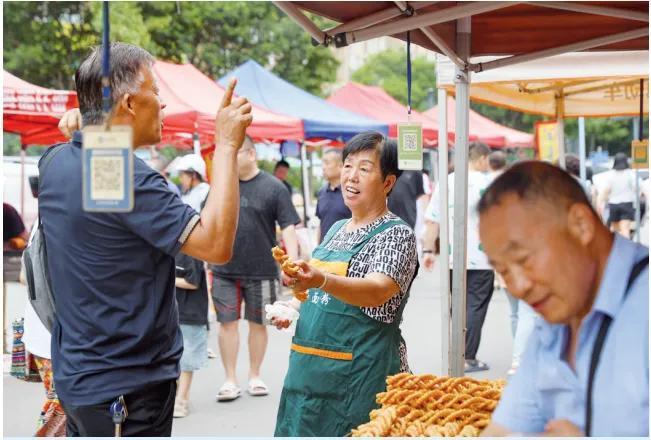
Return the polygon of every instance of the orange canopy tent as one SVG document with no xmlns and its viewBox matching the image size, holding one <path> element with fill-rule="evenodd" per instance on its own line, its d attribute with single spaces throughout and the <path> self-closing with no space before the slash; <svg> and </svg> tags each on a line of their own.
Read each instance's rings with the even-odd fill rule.
<svg viewBox="0 0 651 440">
<path fill-rule="evenodd" d="M 493 148 L 518 147 L 523 147 L 534 148 L 534 138 L 532 134 L 523 132 L 501 125 L 470 109 L 469 114 L 469 129 L 471 136 L 475 136 L 479 141 L 484 143 Z M 447 104 L 447 111 L 450 116 L 447 120 L 447 124 L 449 132 L 454 132 L 455 128 L 455 118 L 453 117 L 456 104 L 454 98 L 448 97 Z M 438 126 L 439 110 L 437 105 L 423 113 L 427 117 L 437 122 Z"/>
<path fill-rule="evenodd" d="M 3 71 L 3 131 L 21 135 L 21 145 L 38 144 L 52 144 L 66 139 L 60 132 L 57 127 L 60 118 L 66 110 L 78 107 L 77 97 L 74 91 L 57 90 L 45 88 L 32 84 L 17 77 L 6 71 Z"/>
</svg>

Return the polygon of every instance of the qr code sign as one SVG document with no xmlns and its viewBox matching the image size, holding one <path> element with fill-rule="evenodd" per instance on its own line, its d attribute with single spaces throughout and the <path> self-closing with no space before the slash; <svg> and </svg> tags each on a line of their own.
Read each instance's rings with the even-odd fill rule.
<svg viewBox="0 0 651 440">
<path fill-rule="evenodd" d="M 91 198 L 95 200 L 119 200 L 123 199 L 125 195 L 124 184 L 124 158 L 115 156 L 107 157 L 98 156 L 100 157 L 92 157 L 90 165 L 91 167 L 90 173 L 91 185 Z"/>
<path fill-rule="evenodd" d="M 417 140 L 418 138 L 416 133 L 405 133 L 403 136 L 403 142 L 404 150 L 407 151 L 416 151 L 417 149 Z"/>
</svg>

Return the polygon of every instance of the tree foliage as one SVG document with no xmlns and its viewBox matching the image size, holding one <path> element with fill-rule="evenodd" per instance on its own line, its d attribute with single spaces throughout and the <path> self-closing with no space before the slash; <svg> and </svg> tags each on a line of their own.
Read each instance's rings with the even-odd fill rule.
<svg viewBox="0 0 651 440">
<path fill-rule="evenodd" d="M 352 76 L 353 81 L 368 85 L 380 86 L 390 95 L 403 104 L 407 106 L 407 55 L 405 50 L 391 49 L 370 56 L 361 68 L 354 72 Z M 435 63 L 428 60 L 424 57 L 412 57 L 412 108 L 421 111 L 427 110 L 433 103 L 428 101 L 428 94 L 433 92 L 435 85 Z"/>
<path fill-rule="evenodd" d="M 322 85 L 335 80 L 338 62 L 327 48 L 312 46 L 308 35 L 270 2 L 114 2 L 110 3 L 111 41 L 119 40 L 144 47 L 158 58 L 178 62 L 190 62 L 206 74 L 217 79 L 250 58 L 271 69 L 286 80 L 313 93 L 321 94 Z M 47 87 L 70 89 L 74 87 L 73 78 L 74 72 L 91 47 L 101 43 L 102 19 L 101 2 L 7 2 L 4 6 L 4 50 L 3 57 L 5 69 L 28 81 Z"/>
</svg>

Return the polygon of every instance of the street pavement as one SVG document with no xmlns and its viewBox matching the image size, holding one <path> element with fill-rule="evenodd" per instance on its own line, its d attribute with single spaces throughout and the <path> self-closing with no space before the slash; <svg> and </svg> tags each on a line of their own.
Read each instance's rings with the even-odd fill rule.
<svg viewBox="0 0 651 440">
<path fill-rule="evenodd" d="M 245 391 L 241 398 L 229 403 L 216 403 L 215 398 L 218 389 L 225 379 L 220 359 L 210 359 L 207 367 L 197 372 L 191 390 L 190 416 L 174 420 L 173 436 L 212 436 L 265 437 L 273 435 L 279 399 L 285 374 L 287 370 L 291 333 L 269 328 L 269 345 L 262 371 L 263 378 L 270 389 L 270 395 L 265 397 L 251 397 Z M 442 374 L 441 337 L 441 318 L 438 267 L 432 272 L 421 271 L 413 285 L 409 302 L 406 308 L 402 326 L 404 338 L 407 344 L 410 367 L 415 374 L 431 373 Z M 503 291 L 495 291 L 488 312 L 482 335 L 478 358 L 488 363 L 492 367 L 489 371 L 473 374 L 477 378 L 504 378 L 510 365 L 512 342 L 510 331 L 509 306 Z M 27 383 L 8 376 L 8 362 L 5 354 L 3 401 L 4 436 L 32 436 L 44 397 L 43 385 L 39 383 Z M 13 318 L 22 316 L 27 295 L 24 287 L 10 282 L 7 287 L 7 316 L 9 325 Z M 248 353 L 246 346 L 248 327 L 243 321 L 240 326 L 242 344 L 238 362 L 238 377 L 241 388 L 246 389 L 248 367 Z M 208 341 L 213 350 L 218 354 L 216 325 L 212 324 Z"/>
</svg>

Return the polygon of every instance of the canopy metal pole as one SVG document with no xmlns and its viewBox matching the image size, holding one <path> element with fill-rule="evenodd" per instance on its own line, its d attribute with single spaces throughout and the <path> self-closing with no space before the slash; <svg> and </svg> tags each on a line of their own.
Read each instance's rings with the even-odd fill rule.
<svg viewBox="0 0 651 440">
<path fill-rule="evenodd" d="M 450 352 L 450 326 L 451 320 L 450 307 L 451 297 L 450 299 L 449 230 L 448 193 L 448 172 L 449 166 L 448 157 L 447 102 L 447 93 L 445 89 L 438 89 L 438 96 L 439 118 L 438 136 L 439 176 L 438 180 L 440 200 L 439 210 L 440 214 L 439 247 L 439 254 L 441 313 L 441 335 L 442 375 L 451 375 Z"/>
<path fill-rule="evenodd" d="M 338 46 L 369 40 L 371 39 L 404 32 L 424 27 L 469 17 L 473 15 L 480 14 L 516 5 L 519 2 L 499 1 L 491 1 L 489 2 L 477 1 L 475 2 L 460 2 L 458 5 L 435 11 L 416 15 L 409 17 L 375 25 L 358 31 L 351 32 L 347 32 L 343 35 L 339 34 L 334 38 L 339 41 Z M 285 2 L 275 2 L 279 6 Z"/>
<path fill-rule="evenodd" d="M 455 76 L 456 106 L 455 111 L 456 125 L 454 199 L 453 248 L 452 305 L 451 341 L 450 360 L 450 375 L 456 377 L 464 376 L 466 323 L 466 262 L 467 248 L 468 160 L 469 110 L 469 92 L 470 74 L 468 68 L 462 69 L 456 66 Z M 468 17 L 456 20 L 456 32 L 457 52 L 463 61 L 467 61 L 470 54 L 471 32 L 471 19 Z"/>
<path fill-rule="evenodd" d="M 25 184 L 25 171 L 26 149 L 27 145 L 21 145 L 21 150 L 20 154 L 21 158 L 20 179 L 21 184 L 20 185 L 20 215 L 24 222 L 25 218 L 24 214 Z"/>
<path fill-rule="evenodd" d="M 309 192 L 309 187 L 307 169 L 305 165 L 307 161 L 307 147 L 304 141 L 300 146 L 301 166 L 301 179 L 303 198 L 303 203 L 304 223 L 307 227 L 309 219 L 308 214 Z"/>
<path fill-rule="evenodd" d="M 586 179 L 587 181 L 586 168 L 586 155 L 585 132 L 585 117 L 578 117 L 579 141 L 579 149 L 580 171 L 580 179 L 582 184 L 584 188 L 587 188 Z"/>
<path fill-rule="evenodd" d="M 635 240 L 638 244 L 640 241 L 641 212 L 640 201 L 639 178 L 639 170 L 636 166 L 635 173 L 635 193 L 636 197 L 635 212 Z M 644 117 L 644 79 L 640 79 L 640 106 L 638 130 L 638 140 L 642 141 L 643 137 Z"/>
<path fill-rule="evenodd" d="M 564 100 L 563 91 L 561 90 L 556 96 L 556 112 L 557 130 L 557 134 L 559 157 L 559 165 L 562 169 L 566 169 L 565 162 L 565 147 L 564 124 Z"/>
<path fill-rule="evenodd" d="M 327 34 L 319 29 L 307 16 L 305 16 L 301 10 L 289 1 L 273 1 L 274 4 L 297 23 L 307 32 L 320 44 L 325 44 L 327 41 Z"/>
</svg>

